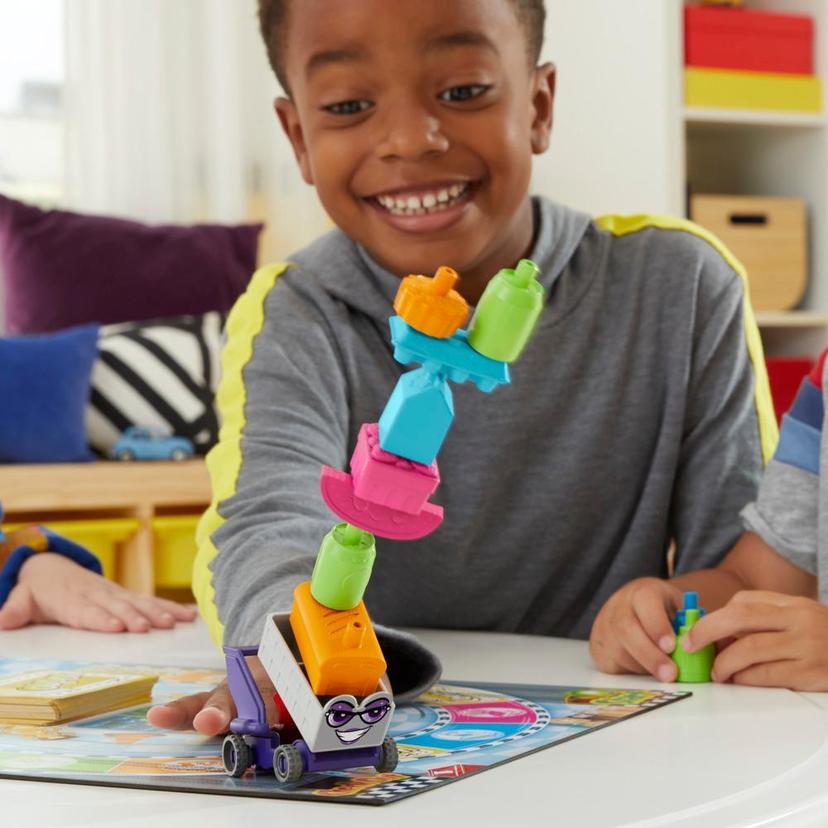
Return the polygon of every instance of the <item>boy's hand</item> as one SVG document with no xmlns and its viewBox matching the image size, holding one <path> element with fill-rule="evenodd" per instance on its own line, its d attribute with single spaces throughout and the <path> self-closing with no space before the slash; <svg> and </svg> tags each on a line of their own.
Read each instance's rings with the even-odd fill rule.
<svg viewBox="0 0 828 828">
<path fill-rule="evenodd" d="M 237 713 L 226 679 L 213 690 L 184 697 L 164 705 L 157 705 L 148 710 L 147 719 L 155 727 L 169 729 L 194 729 L 202 734 L 211 736 L 227 732 L 231 721 Z M 247 659 L 251 673 L 265 703 L 269 724 L 274 725 L 279 723 L 278 713 L 273 696 L 275 691 L 272 683 L 255 655 Z"/>
<path fill-rule="evenodd" d="M 17 584 L 0 610 L 0 629 L 10 630 L 38 623 L 56 623 L 75 628 L 105 632 L 146 632 L 153 628 L 172 628 L 179 621 L 193 621 L 197 614 L 195 608 L 158 598 L 136 594 L 80 566 L 62 555 L 46 552 L 41 552 L 29 558 L 19 572 Z"/>
<path fill-rule="evenodd" d="M 769 687 L 783 687 L 803 691 L 828 691 L 828 608 L 811 599 L 764 591 L 744 591 L 736 594 L 725 607 L 699 620 L 683 639 L 683 647 L 689 651 L 697 650 L 712 642 L 718 642 L 720 647 L 712 672 L 713 681 Z"/>
<path fill-rule="evenodd" d="M 683 592 L 668 581 L 648 577 L 632 581 L 613 594 L 600 611 L 593 625 L 590 636 L 590 652 L 599 669 L 608 673 L 649 673 L 663 682 L 673 682 L 678 669 L 669 656 L 675 646 L 675 637 L 671 620 L 683 601 Z"/>
</svg>

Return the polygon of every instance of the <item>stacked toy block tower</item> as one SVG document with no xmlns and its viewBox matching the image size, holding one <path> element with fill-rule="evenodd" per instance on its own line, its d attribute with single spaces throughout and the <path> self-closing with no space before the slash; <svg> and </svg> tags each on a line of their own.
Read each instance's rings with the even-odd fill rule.
<svg viewBox="0 0 828 828">
<path fill-rule="evenodd" d="M 544 291 L 537 279 L 538 269 L 530 260 L 522 260 L 516 269 L 503 269 L 488 283 L 467 331 L 461 328 L 468 315 L 468 305 L 454 288 L 459 276 L 449 267 L 441 267 L 433 278 L 414 275 L 402 280 L 390 324 L 395 359 L 403 365 L 415 363 L 421 366 L 401 376 L 378 422 L 362 424 L 350 463 L 350 473 L 323 467 L 320 490 L 328 506 L 343 522 L 333 527 L 321 543 L 311 580 L 296 587 L 290 622 L 311 687 L 316 695 L 350 694 L 359 697 L 373 692 L 387 667 L 363 601 L 376 553 L 375 536 L 398 540 L 414 540 L 432 533 L 443 520 L 443 509 L 429 501 L 440 481 L 437 456 L 455 417 L 450 383 L 472 382 L 486 394 L 510 380 L 508 364 L 516 360 L 529 339 L 544 302 Z"/>
</svg>

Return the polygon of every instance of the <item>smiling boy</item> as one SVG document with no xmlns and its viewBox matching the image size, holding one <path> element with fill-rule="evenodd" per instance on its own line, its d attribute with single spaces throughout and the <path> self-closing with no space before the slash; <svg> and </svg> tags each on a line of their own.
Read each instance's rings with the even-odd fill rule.
<svg viewBox="0 0 828 828">
<path fill-rule="evenodd" d="M 548 299 L 533 340 L 512 370 L 512 385 L 483 398 L 468 386 L 453 387 L 456 420 L 439 456 L 442 482 L 436 496 L 447 516 L 439 531 L 417 543 L 382 541 L 365 601 L 377 622 L 394 625 L 496 630 L 586 638 L 601 606 L 621 585 L 641 575 L 667 576 L 666 549 L 675 540 L 677 583 L 692 589 L 692 570 L 715 564 L 740 534 L 739 509 L 754 497 L 763 459 L 773 450 L 775 428 L 758 338 L 737 266 L 714 240 L 691 224 L 647 217 L 594 219 L 529 193 L 532 155 L 547 150 L 552 122 L 556 69 L 537 63 L 545 18 L 542 0 L 260 0 L 260 21 L 272 64 L 287 93 L 275 106 L 301 170 L 338 228 L 290 259 L 290 264 L 261 269 L 231 315 L 220 401 L 224 416 L 220 443 L 209 458 L 215 501 L 201 524 L 194 588 L 215 640 L 238 645 L 258 641 L 264 613 L 289 609 L 295 584 L 309 577 L 319 545 L 333 520 L 318 491 L 321 465 L 345 468 L 361 422 L 375 422 L 400 374 L 389 344 L 387 322 L 400 277 L 449 265 L 461 273 L 460 291 L 474 304 L 495 272 L 527 256 L 539 264 Z M 224 687 L 153 710 L 152 722 L 215 733 L 226 729 L 233 705 Z M 411 689 L 423 677 L 395 652 L 386 651 L 394 689 Z"/>
</svg>

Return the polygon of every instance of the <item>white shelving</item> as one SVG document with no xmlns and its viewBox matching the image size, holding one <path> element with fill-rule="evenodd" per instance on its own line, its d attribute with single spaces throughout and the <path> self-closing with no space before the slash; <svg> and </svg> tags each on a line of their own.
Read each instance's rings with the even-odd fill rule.
<svg viewBox="0 0 828 828">
<path fill-rule="evenodd" d="M 736 195 L 799 197 L 807 201 L 809 217 L 809 285 L 800 307 L 795 311 L 757 314 L 766 349 L 771 354 L 815 353 L 828 343 L 828 115 L 683 106 L 683 87 L 674 116 L 680 121 L 684 145 L 682 178 L 694 193 L 714 193 Z M 822 0 L 750 0 L 750 9 L 809 14 L 815 19 L 817 35 L 815 46 L 816 70 L 828 90 L 828 5 Z M 673 21 L 679 26 L 680 37 L 670 40 L 683 42 L 682 0 L 672 0 L 678 9 Z M 683 67 L 683 47 L 676 59 Z"/>
<path fill-rule="evenodd" d="M 828 126 L 828 118 L 823 114 L 805 114 L 759 110 L 739 109 L 727 109 L 696 107 L 684 107 L 684 122 L 690 124 L 715 124 L 748 125 L 774 127 L 803 128 L 822 128 Z"/>
<path fill-rule="evenodd" d="M 828 327 L 828 313 L 815 312 L 811 311 L 793 310 L 795 311 L 771 312 L 760 312 L 756 314 L 758 324 L 763 328 L 784 330 L 788 329 L 795 330 L 820 329 Z"/>
</svg>

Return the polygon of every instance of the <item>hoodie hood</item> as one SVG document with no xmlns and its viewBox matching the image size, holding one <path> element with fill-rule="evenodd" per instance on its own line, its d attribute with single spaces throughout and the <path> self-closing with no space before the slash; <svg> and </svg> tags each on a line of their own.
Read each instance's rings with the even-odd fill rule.
<svg viewBox="0 0 828 828">
<path fill-rule="evenodd" d="M 401 279 L 378 265 L 363 247 L 346 238 L 341 230 L 335 229 L 288 259 L 301 270 L 306 262 L 313 262 L 313 270 L 331 296 L 382 323 L 387 321 Z M 592 221 L 589 216 L 541 197 L 533 197 L 534 242 L 529 256 L 538 266 L 541 272 L 539 279 L 548 296 L 553 286 L 573 256 Z M 330 244 L 338 236 L 336 248 L 345 252 L 347 260 L 330 261 L 321 269 L 319 252 Z M 556 308 L 563 313 L 566 308 Z"/>
</svg>

